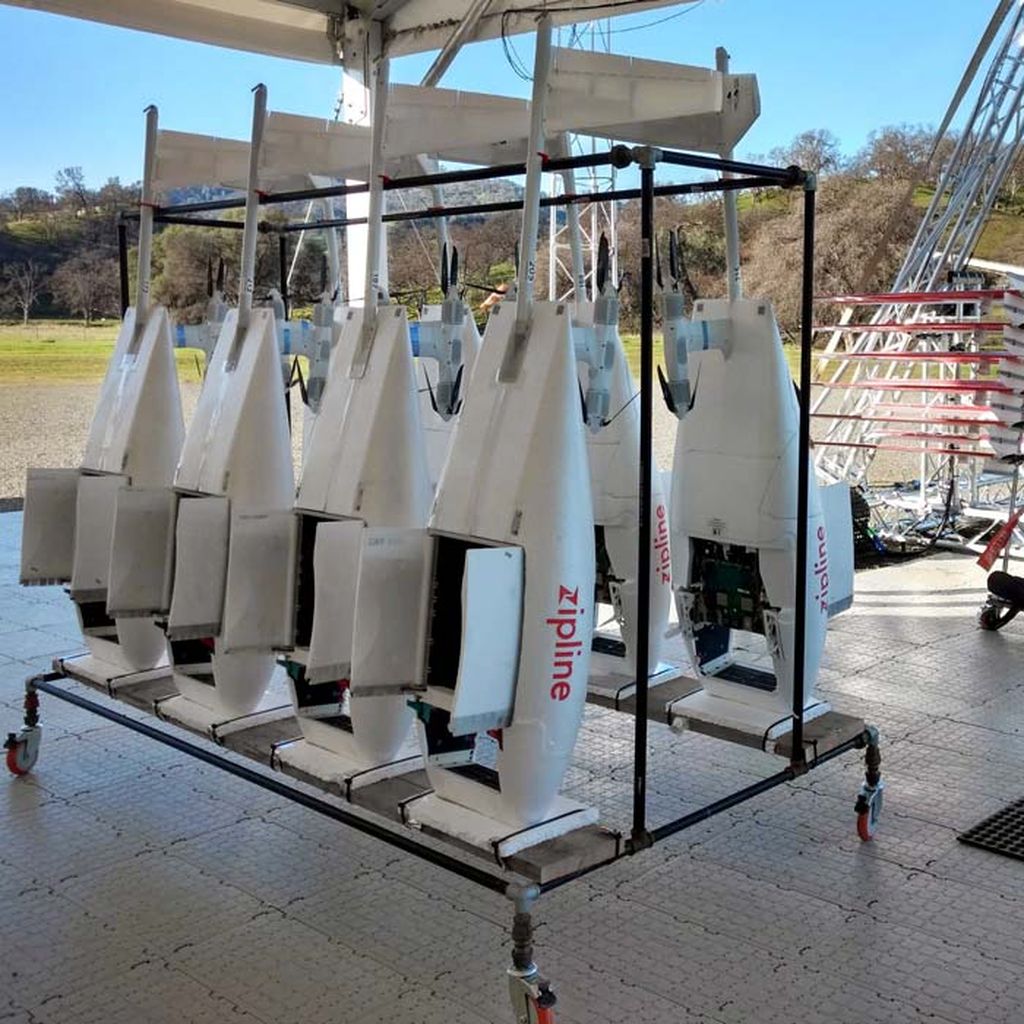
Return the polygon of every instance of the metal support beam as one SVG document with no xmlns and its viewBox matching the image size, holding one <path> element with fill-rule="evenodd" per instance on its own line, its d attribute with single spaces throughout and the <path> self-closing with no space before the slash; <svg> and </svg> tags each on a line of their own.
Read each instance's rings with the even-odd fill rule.
<svg viewBox="0 0 1024 1024">
<path fill-rule="evenodd" d="M 155 194 L 154 185 L 156 168 L 158 115 L 157 107 L 151 105 L 145 110 L 146 118 L 144 164 L 139 219 L 138 274 L 135 309 L 136 313 L 135 327 L 136 341 L 140 339 L 149 312 Z"/>
<path fill-rule="evenodd" d="M 552 27 L 550 16 L 542 16 L 537 27 L 533 82 L 530 110 L 530 132 L 526 166 L 526 182 L 524 196 L 519 265 L 517 270 L 516 323 L 517 340 L 528 330 L 531 315 L 537 259 L 537 242 L 545 143 L 546 93 L 551 63 Z"/>
<path fill-rule="evenodd" d="M 638 501 L 637 586 L 636 676 L 635 691 L 633 802 L 631 845 L 634 850 L 650 844 L 646 821 L 647 713 L 650 666 L 649 638 L 650 630 L 650 581 L 652 540 L 651 531 L 653 459 L 652 440 L 653 414 L 654 340 L 654 179 L 657 151 L 646 147 L 635 151 L 641 177 L 641 205 L 640 218 L 641 240 L 640 373 L 640 416 Z"/>
<path fill-rule="evenodd" d="M 799 402 L 797 516 L 793 682 L 792 767 L 797 773 L 807 769 L 803 741 L 804 719 L 808 570 L 808 526 L 810 475 L 812 470 L 810 442 L 811 398 L 810 394 L 813 334 L 815 205 L 816 185 L 812 175 L 805 184 L 804 195 L 803 226 L 800 377 Z"/>
</svg>

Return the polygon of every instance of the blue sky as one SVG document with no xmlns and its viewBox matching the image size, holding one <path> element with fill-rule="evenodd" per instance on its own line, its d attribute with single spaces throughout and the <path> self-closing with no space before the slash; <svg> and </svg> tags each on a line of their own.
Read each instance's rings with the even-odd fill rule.
<svg viewBox="0 0 1024 1024">
<path fill-rule="evenodd" d="M 339 79 L 338 69 L 266 58 L 0 5 L 0 38 L 4 43 L 0 74 L 0 193 L 22 184 L 51 188 L 58 168 L 80 164 L 90 185 L 98 185 L 113 175 L 132 182 L 141 175 L 142 109 L 150 102 L 159 105 L 163 127 L 237 137 L 247 136 L 251 88 L 258 80 L 267 83 L 271 109 L 325 116 L 331 113 Z M 712 66 L 716 44 L 730 50 L 733 69 L 759 75 L 763 115 L 740 146 L 740 153 L 764 153 L 808 128 L 830 128 L 847 152 L 857 151 L 872 128 L 895 123 L 937 124 L 995 5 L 991 0 L 705 0 L 681 17 L 653 26 L 666 12 L 649 12 L 615 20 L 614 52 Z M 507 65 L 499 43 L 482 43 L 464 49 L 442 82 L 445 86 L 526 96 L 529 87 Z M 430 63 L 429 54 L 397 60 L 391 73 L 394 81 L 416 82 Z M 528 37 L 515 37 L 516 50 L 529 62 L 531 45 Z"/>
</svg>

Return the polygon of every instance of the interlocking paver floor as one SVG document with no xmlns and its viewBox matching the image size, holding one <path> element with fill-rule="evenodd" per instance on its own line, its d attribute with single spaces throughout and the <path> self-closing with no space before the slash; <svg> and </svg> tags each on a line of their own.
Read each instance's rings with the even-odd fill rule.
<svg viewBox="0 0 1024 1024">
<path fill-rule="evenodd" d="M 871 845 L 857 840 L 852 810 L 863 770 L 855 753 L 676 837 L 544 897 L 537 907 L 538 960 L 557 985 L 560 1024 L 792 1024 L 1020 1024 L 1024 1014 L 1024 864 L 956 844 L 956 833 L 1024 792 L 1024 621 L 994 635 L 976 630 L 985 577 L 969 558 L 946 555 L 858 575 L 858 603 L 831 632 L 821 688 L 838 709 L 862 715 L 882 729 L 886 804 L 882 826 Z M 43 695 L 43 752 L 33 776 L 0 785 L 0 1022 L 138 1024 L 182 1022 L 257 1024 L 511 1024 L 505 985 L 510 910 L 501 898 L 211 768 Z M 57 654 L 79 649 L 72 608 L 60 588 L 21 589 L 16 585 L 21 514 L 0 514 L 0 732 L 19 727 L 22 680 Z M 654 820 L 685 812 L 776 767 L 761 754 L 655 728 L 651 738 L 650 807 Z M 628 821 L 631 721 L 589 708 L 567 787 L 574 796 L 598 802 L 608 820 Z"/>
</svg>

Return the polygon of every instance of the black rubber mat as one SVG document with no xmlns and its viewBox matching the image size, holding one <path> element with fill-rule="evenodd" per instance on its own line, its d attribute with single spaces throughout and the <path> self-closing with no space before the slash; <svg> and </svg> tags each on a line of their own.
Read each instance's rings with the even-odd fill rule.
<svg viewBox="0 0 1024 1024">
<path fill-rule="evenodd" d="M 970 828 L 958 836 L 958 840 L 963 843 L 1020 860 L 1024 860 L 1024 799 L 1016 801 Z"/>
</svg>

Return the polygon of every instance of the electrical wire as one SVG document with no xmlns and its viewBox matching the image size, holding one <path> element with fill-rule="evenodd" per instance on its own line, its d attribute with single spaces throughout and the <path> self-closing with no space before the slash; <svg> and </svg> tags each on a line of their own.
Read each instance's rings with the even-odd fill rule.
<svg viewBox="0 0 1024 1024">
<path fill-rule="evenodd" d="M 632 397 L 619 408 L 614 415 L 602 422 L 602 427 L 607 427 L 633 403 L 640 395 L 640 391 L 639 390 L 634 393 Z"/>
<path fill-rule="evenodd" d="M 440 274 L 434 256 L 430 251 L 422 235 L 421 231 L 417 222 L 414 220 L 411 222 L 414 234 L 431 271 L 437 282 L 440 283 Z M 403 192 L 399 190 L 398 195 L 401 204 L 404 211 L 409 212 L 409 206 L 407 201 Z"/>
<path fill-rule="evenodd" d="M 692 13 L 705 4 L 706 0 L 696 0 L 698 1 L 672 14 L 640 25 L 623 28 L 616 28 L 608 34 L 622 34 L 639 31 L 673 21 L 684 16 Z"/>
<path fill-rule="evenodd" d="M 528 14 L 542 15 L 564 11 L 580 12 L 620 10 L 626 8 L 649 5 L 650 0 L 611 0 L 611 2 L 577 5 L 570 2 L 560 4 L 556 3 L 538 7 L 528 7 L 509 9 L 501 13 L 500 36 L 506 60 L 516 75 L 525 81 L 532 81 L 532 76 L 509 39 L 508 26 L 510 18 Z M 698 0 L 698 2 L 684 10 L 645 25 L 618 31 L 631 31 L 662 23 L 691 12 L 703 4 L 706 0 Z"/>
</svg>

